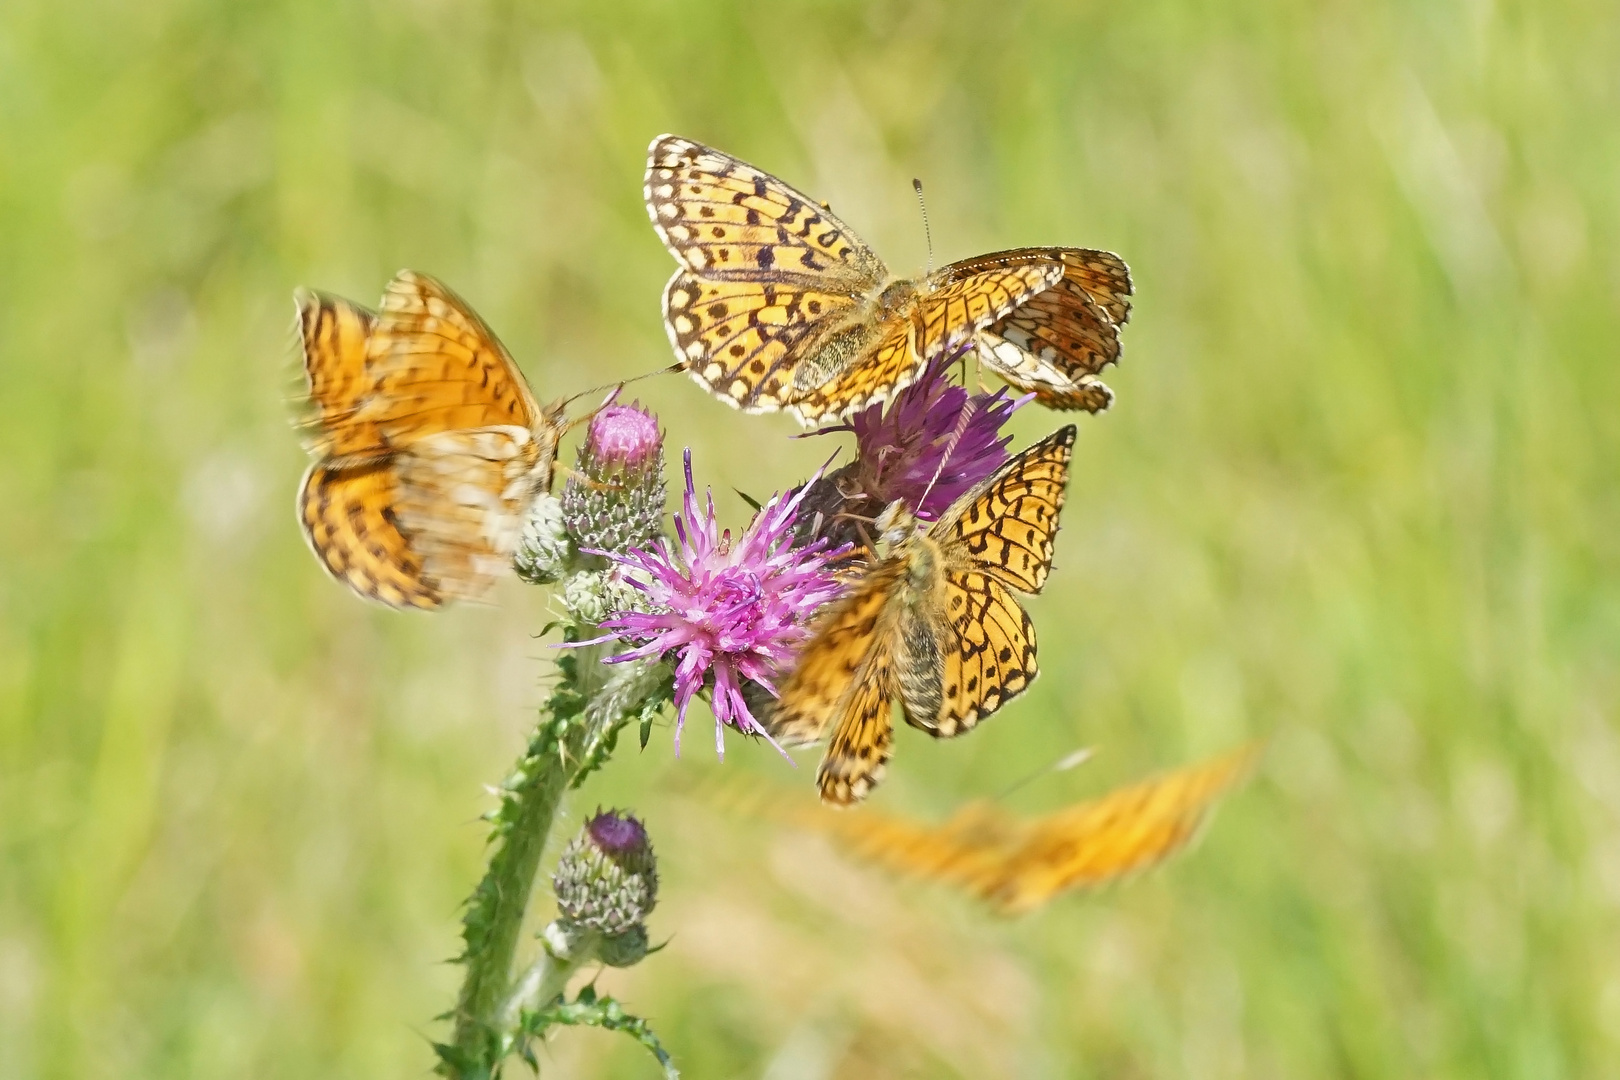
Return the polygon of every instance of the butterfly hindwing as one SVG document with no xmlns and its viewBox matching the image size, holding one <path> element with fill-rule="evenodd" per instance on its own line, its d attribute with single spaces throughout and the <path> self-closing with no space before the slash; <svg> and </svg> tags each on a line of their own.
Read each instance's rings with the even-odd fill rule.
<svg viewBox="0 0 1620 1080">
<path fill-rule="evenodd" d="M 363 597 L 398 608 L 434 609 L 443 603 L 445 595 L 427 572 L 419 552 L 411 545 L 398 520 L 399 482 L 390 462 L 384 458 L 346 467 L 330 467 L 320 461 L 310 467 L 300 485 L 297 510 L 301 527 L 313 553 L 329 573 Z"/>
<path fill-rule="evenodd" d="M 814 335 L 819 324 L 853 309 L 854 303 L 846 296 L 810 289 L 732 280 L 704 280 L 683 269 L 671 277 L 664 294 L 664 320 L 672 345 L 694 379 L 722 400 L 750 412 L 779 408 L 794 398 L 796 389 L 793 355 Z"/>
<path fill-rule="evenodd" d="M 981 363 L 1018 389 L 1035 392 L 1040 403 L 1050 408 L 1101 411 L 1112 403 L 1112 392 L 1095 376 L 1102 368 L 1117 361 L 1121 352 L 1120 331 L 1128 318 L 1133 287 L 1124 261 L 1110 252 L 1073 248 L 1028 248 L 962 261 L 941 272 L 958 276 L 977 272 L 988 262 L 1013 258 L 1046 258 L 1062 264 L 1061 279 L 987 327 L 978 334 L 977 347 Z"/>
<path fill-rule="evenodd" d="M 891 713 L 894 683 L 893 640 L 886 634 L 875 639 L 841 703 L 827 750 L 818 769 L 817 781 L 822 801 L 831 805 L 846 806 L 862 800 L 882 777 L 890 757 L 893 737 Z"/>
<path fill-rule="evenodd" d="M 792 670 L 779 687 L 779 697 L 767 723 L 771 736 L 786 745 L 803 745 L 823 739 L 836 722 L 840 707 L 871 652 L 895 631 L 887 603 L 904 569 L 896 562 L 873 567 L 842 597 L 831 604 L 815 619 L 809 640 L 801 650 Z"/>
<path fill-rule="evenodd" d="M 535 496 L 549 484 L 556 445 L 542 446 L 528 428 L 510 426 L 440 433 L 417 441 L 400 456 L 397 467 L 399 486 L 398 515 L 425 567 L 447 596 L 464 599 L 482 596 L 507 569 L 521 534 L 524 514 Z"/>
<path fill-rule="evenodd" d="M 971 729 L 981 720 L 1024 691 L 1039 672 L 1034 626 L 1027 613 L 1002 584 L 980 571 L 947 574 L 946 590 L 947 606 L 954 613 L 951 624 L 954 647 L 943 651 L 941 683 L 943 688 L 941 706 L 931 721 L 918 724 L 937 737 L 952 737 Z"/>
</svg>

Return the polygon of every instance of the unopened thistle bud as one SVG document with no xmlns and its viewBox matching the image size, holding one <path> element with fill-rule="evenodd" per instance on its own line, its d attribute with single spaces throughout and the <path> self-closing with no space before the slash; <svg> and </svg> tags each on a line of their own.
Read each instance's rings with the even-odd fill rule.
<svg viewBox="0 0 1620 1080">
<path fill-rule="evenodd" d="M 548 584 L 559 580 L 567 571 L 573 554 L 570 539 L 565 526 L 562 505 L 558 499 L 548 494 L 542 494 L 535 501 L 526 520 L 513 560 L 513 567 L 521 578 L 533 584 Z"/>
<path fill-rule="evenodd" d="M 567 530 L 581 549 L 621 552 L 645 546 L 661 533 L 665 501 L 661 434 L 654 416 L 635 405 L 607 405 L 596 413 L 591 422 L 577 461 L 577 475 L 569 478 L 562 497 L 562 511 Z"/>
<path fill-rule="evenodd" d="M 562 920 L 613 939 L 639 928 L 656 903 L 657 885 L 656 860 L 644 827 L 634 816 L 613 811 L 598 812 L 563 851 L 552 881 Z M 630 964 L 634 941 L 625 938 L 619 959 Z"/>
</svg>

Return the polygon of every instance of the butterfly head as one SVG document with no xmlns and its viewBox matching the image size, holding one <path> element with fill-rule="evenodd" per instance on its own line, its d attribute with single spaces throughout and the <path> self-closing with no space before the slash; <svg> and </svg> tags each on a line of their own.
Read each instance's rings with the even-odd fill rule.
<svg viewBox="0 0 1620 1080">
<path fill-rule="evenodd" d="M 874 527 L 878 535 L 876 547 L 879 557 L 886 557 L 909 541 L 918 530 L 919 520 L 912 509 L 902 500 L 894 500 L 875 518 Z"/>
</svg>

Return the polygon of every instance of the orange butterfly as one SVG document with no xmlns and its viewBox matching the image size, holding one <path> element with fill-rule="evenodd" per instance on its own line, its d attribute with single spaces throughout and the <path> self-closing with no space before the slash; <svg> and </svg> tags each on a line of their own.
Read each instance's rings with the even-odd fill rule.
<svg viewBox="0 0 1620 1080">
<path fill-rule="evenodd" d="M 766 721 L 770 733 L 788 746 L 831 737 L 816 779 L 824 802 L 846 805 L 863 799 L 883 775 L 892 746 L 892 702 L 898 696 L 907 722 L 937 737 L 952 737 L 968 730 L 1026 689 L 1038 672 L 1034 626 L 1012 592 L 1039 593 L 1048 577 L 1076 430 L 1071 424 L 1021 452 L 960 498 L 924 531 L 903 504 L 895 503 L 878 516 L 881 550 L 845 595 L 820 613 Z"/>
<path fill-rule="evenodd" d="M 1264 746 L 1253 742 L 1231 752 L 1112 791 L 1034 819 L 1017 819 L 984 800 L 967 804 L 941 825 L 928 825 L 864 809 L 855 813 L 838 813 L 779 797 L 764 797 L 764 810 L 776 819 L 831 835 L 852 853 L 892 871 L 961 888 L 1007 915 L 1032 911 L 1065 892 L 1099 887 L 1154 866 L 1190 845 L 1222 796 L 1249 778 Z"/>
<path fill-rule="evenodd" d="M 818 426 L 892 398 L 930 361 L 974 345 L 986 367 L 1057 408 L 1103 409 L 1112 397 L 1092 376 L 1119 355 L 1118 329 L 1127 316 L 1131 284 L 1124 262 L 1110 253 L 1068 248 L 1031 248 L 979 256 L 914 279 L 895 278 L 874 252 L 827 208 L 779 179 L 721 151 L 666 134 L 650 146 L 644 189 L 646 207 L 657 233 L 681 267 L 665 286 L 665 325 L 678 359 L 694 379 L 726 403 L 750 412 L 787 410 L 806 426 Z M 1035 298 L 1055 292 L 1040 308 L 1018 315 Z"/>
<path fill-rule="evenodd" d="M 307 390 L 309 447 L 314 459 L 298 492 L 298 518 L 312 550 L 325 568 L 361 596 L 399 608 L 435 609 L 451 599 L 480 597 L 508 568 L 531 501 L 550 488 L 558 442 L 566 427 L 563 401 L 541 410 L 508 351 L 469 306 L 439 281 L 406 269 L 390 281 L 377 314 L 335 296 L 300 290 L 295 295 Z"/>
</svg>

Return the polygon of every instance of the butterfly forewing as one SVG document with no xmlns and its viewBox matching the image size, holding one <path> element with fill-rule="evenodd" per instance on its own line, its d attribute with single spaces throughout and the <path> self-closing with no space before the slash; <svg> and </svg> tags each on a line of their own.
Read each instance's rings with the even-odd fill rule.
<svg viewBox="0 0 1620 1080">
<path fill-rule="evenodd" d="M 1049 573 L 1077 430 L 1070 424 L 1018 454 L 982 485 L 951 507 L 931 531 L 938 533 L 948 556 L 966 561 L 1013 588 L 1031 594 L 1040 592 Z"/>
<path fill-rule="evenodd" d="M 1101 885 L 1154 865 L 1185 847 L 1193 839 L 1220 797 L 1249 776 L 1263 747 L 1252 743 L 1230 753 L 1111 792 L 1102 798 L 1051 814 L 1034 822 L 1023 842 L 1010 852 L 1002 879 L 987 897 L 1010 914 L 1033 909 L 1063 891 Z"/>
<path fill-rule="evenodd" d="M 384 447 L 382 436 L 375 425 L 361 420 L 356 413 L 370 386 L 366 365 L 368 342 L 376 315 L 369 310 L 340 298 L 301 289 L 295 292 L 299 340 L 303 362 L 308 413 L 304 424 L 310 433 L 309 450 L 319 455 L 333 457 L 378 454 Z"/>
<path fill-rule="evenodd" d="M 396 276 L 385 293 L 368 352 L 368 363 L 374 374 L 374 386 L 361 413 L 364 418 L 376 423 L 396 445 L 439 432 L 509 425 L 532 427 L 540 413 L 522 374 L 502 344 L 467 304 L 441 283 L 428 276 L 406 270 Z"/>
<path fill-rule="evenodd" d="M 885 323 L 848 328 L 846 334 L 867 329 L 858 349 L 850 349 L 842 363 L 820 363 L 818 377 L 802 381 L 807 388 L 789 408 L 803 423 L 810 427 L 890 399 L 911 383 L 925 363 L 953 354 L 973 341 L 978 331 L 1041 292 L 1061 276 L 1061 266 L 1053 261 L 1036 260 L 1020 265 L 998 265 L 976 274 L 934 284 L 932 278 L 911 304 Z M 801 369 L 816 368 L 821 356 L 806 357 Z"/>
<path fill-rule="evenodd" d="M 719 151 L 673 135 L 656 138 L 650 146 L 643 195 L 652 223 L 670 253 L 689 270 L 710 280 L 774 281 L 817 286 L 854 297 L 884 282 L 888 271 L 872 251 L 832 212 L 779 179 Z"/>
</svg>

